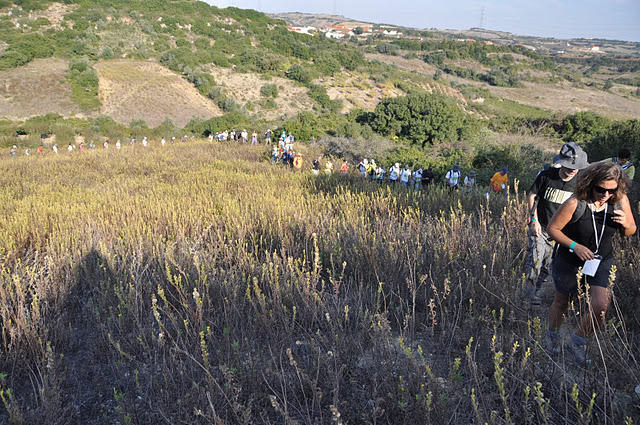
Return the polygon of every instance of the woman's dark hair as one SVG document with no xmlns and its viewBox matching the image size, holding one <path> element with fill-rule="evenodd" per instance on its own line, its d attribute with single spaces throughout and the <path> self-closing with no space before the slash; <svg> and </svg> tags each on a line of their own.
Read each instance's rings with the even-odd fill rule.
<svg viewBox="0 0 640 425">
<path fill-rule="evenodd" d="M 578 174 L 578 179 L 576 185 L 575 194 L 578 200 L 587 201 L 592 201 L 593 187 L 604 181 L 613 180 L 618 183 L 618 189 L 611 197 L 608 202 L 610 204 L 615 204 L 622 196 L 626 194 L 628 185 L 628 179 L 621 167 L 613 162 L 601 162 L 592 164 Z"/>
</svg>

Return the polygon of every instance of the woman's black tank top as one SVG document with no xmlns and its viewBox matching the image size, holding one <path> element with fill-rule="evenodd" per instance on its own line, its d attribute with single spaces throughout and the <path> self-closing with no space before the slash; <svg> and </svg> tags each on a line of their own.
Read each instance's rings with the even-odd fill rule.
<svg viewBox="0 0 640 425">
<path fill-rule="evenodd" d="M 592 211 L 588 205 L 584 210 L 584 213 L 576 221 L 568 223 L 563 229 L 563 233 L 576 242 L 589 248 L 592 252 L 596 253 L 596 241 L 592 215 Z M 608 205 L 607 210 L 605 228 L 597 254 L 601 255 L 605 260 L 613 255 L 613 246 L 612 241 L 615 234 L 620 229 L 620 225 L 612 220 L 614 207 L 613 205 Z M 558 255 L 568 262 L 577 265 L 581 265 L 584 263 L 573 253 L 569 252 L 568 248 L 561 246 L 558 249 Z M 604 210 L 593 213 L 595 220 L 598 237 L 600 237 L 602 230 L 604 215 Z"/>
</svg>

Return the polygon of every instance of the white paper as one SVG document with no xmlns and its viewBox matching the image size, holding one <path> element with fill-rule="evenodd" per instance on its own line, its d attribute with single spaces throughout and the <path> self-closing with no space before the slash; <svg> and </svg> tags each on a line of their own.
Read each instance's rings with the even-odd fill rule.
<svg viewBox="0 0 640 425">
<path fill-rule="evenodd" d="M 591 260 L 587 260 L 584 264 L 583 269 L 583 274 L 593 277 L 596 273 L 598 269 L 601 259 L 597 258 Z"/>
</svg>

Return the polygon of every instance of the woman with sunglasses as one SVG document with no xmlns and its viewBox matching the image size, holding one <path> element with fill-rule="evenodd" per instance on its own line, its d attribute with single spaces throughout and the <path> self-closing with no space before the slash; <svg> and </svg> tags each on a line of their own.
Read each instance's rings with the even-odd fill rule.
<svg viewBox="0 0 640 425">
<path fill-rule="evenodd" d="M 571 336 L 571 342 L 567 347 L 577 363 L 583 366 L 589 366 L 590 362 L 586 359 L 586 338 L 601 325 L 610 303 L 609 278 L 614 253 L 612 239 L 617 231 L 628 237 L 636 232 L 636 226 L 626 192 L 629 183 L 621 167 L 613 163 L 594 163 L 579 174 L 574 195 L 565 202 L 554 215 L 548 226 L 548 234 L 558 243 L 558 250 L 552 264 L 552 275 L 555 283 L 556 291 L 549 315 L 549 327 L 545 340 L 548 349 L 554 354 L 560 353 L 560 343 L 559 330 L 568 307 L 569 298 L 578 294 L 578 285 L 582 286 L 580 292 L 585 291 L 585 284 L 589 285 L 588 312 L 582 315 L 578 328 Z M 576 276 L 579 268 L 582 268 L 582 277 L 579 282 Z"/>
</svg>

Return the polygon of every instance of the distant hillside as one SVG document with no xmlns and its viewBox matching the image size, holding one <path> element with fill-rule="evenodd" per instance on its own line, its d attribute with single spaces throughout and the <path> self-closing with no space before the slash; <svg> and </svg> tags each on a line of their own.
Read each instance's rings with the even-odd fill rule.
<svg viewBox="0 0 640 425">
<path fill-rule="evenodd" d="M 516 115 L 526 118 L 591 111 L 614 118 L 640 118 L 640 44 L 602 40 L 562 40 L 521 36 L 483 29 L 460 31 L 422 30 L 398 27 L 385 34 L 382 25 L 350 20 L 342 16 L 293 13 L 268 16 L 255 11 L 232 8 L 221 9 L 195 0 L 156 1 L 86 0 L 72 3 L 32 0 L 15 5 L 0 1 L 0 103 L 0 116 L 14 121 L 55 112 L 65 117 L 92 118 L 106 115 L 125 125 L 140 120 L 153 127 L 168 120 L 181 127 L 195 119 L 209 119 L 233 112 L 244 119 L 283 122 L 303 113 L 332 117 L 326 122 L 336 122 L 334 114 L 373 110 L 383 99 L 415 93 L 440 93 L 451 98 L 464 112 L 487 121 Z M 321 28 L 339 24 L 345 38 L 337 42 L 320 33 L 313 36 L 289 31 L 286 25 L 303 25 Z"/>
<path fill-rule="evenodd" d="M 341 109 L 337 102 L 332 102 L 323 86 L 312 84 L 313 80 L 366 65 L 364 58 L 354 46 L 348 46 L 320 37 L 313 38 L 289 32 L 283 22 L 254 11 L 232 8 L 220 9 L 199 1 L 183 0 L 160 2 L 138 1 L 117 1 L 103 2 L 88 0 L 72 4 L 35 0 L 17 5 L 0 2 L 0 77 L 4 81 L 0 101 L 0 117 L 17 120 L 51 112 L 68 116 L 87 117 L 107 115 L 124 124 L 137 119 L 154 126 L 167 119 L 182 126 L 194 118 L 209 118 L 233 111 L 266 119 L 280 119 L 314 109 L 318 111 Z"/>
</svg>

